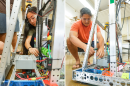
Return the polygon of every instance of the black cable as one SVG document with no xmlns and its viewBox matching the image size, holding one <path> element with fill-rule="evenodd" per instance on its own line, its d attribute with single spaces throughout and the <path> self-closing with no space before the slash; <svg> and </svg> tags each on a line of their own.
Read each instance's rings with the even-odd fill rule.
<svg viewBox="0 0 130 86">
<path fill-rule="evenodd" d="M 48 43 L 46 41 L 41 47 L 45 45 L 46 44 Z"/>
<path fill-rule="evenodd" d="M 122 63 L 122 59 L 119 47 L 118 39 L 117 35 L 117 31 L 116 34 L 116 38 L 118 49 L 118 51 L 119 63 Z"/>
<path fill-rule="evenodd" d="M 108 28 L 108 32 L 107 37 L 107 41 L 108 43 L 109 35 L 109 25 Z"/>
<path fill-rule="evenodd" d="M 37 22 L 38 26 L 37 24 L 38 28 L 37 27 L 38 31 L 38 34 L 37 32 L 38 36 L 37 39 L 38 37 L 37 41 L 38 39 L 37 45 L 38 43 L 38 49 L 40 53 L 39 52 L 39 56 L 41 52 L 40 52 L 39 39 L 39 15 L 37 18 Z M 39 0 L 37 0 L 37 15 L 39 11 Z M 39 59 L 40 61 L 40 56 Z"/>
<path fill-rule="evenodd" d="M 120 10 L 121 4 L 121 0 L 119 0 L 117 5 L 116 8 L 117 8 L 116 13 L 116 21 L 118 21 L 117 18 Z M 118 7 L 119 4 L 119 9 Z"/>
<path fill-rule="evenodd" d="M 43 12 L 44 10 L 45 9 L 47 5 L 51 0 L 48 0 L 44 6 L 43 6 L 39 12 L 40 14 L 42 10 Z"/>
<path fill-rule="evenodd" d="M 50 34 L 51 36 L 51 32 L 53 27 L 55 15 L 56 7 L 56 0 L 54 0 L 54 6 L 52 19 L 52 24 L 50 30 Z"/>
</svg>

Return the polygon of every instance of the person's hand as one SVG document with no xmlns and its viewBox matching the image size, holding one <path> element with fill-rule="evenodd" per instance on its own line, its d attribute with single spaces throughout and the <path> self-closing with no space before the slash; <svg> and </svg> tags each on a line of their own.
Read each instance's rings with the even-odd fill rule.
<svg viewBox="0 0 130 86">
<path fill-rule="evenodd" d="M 102 47 L 98 49 L 96 56 L 99 56 L 97 57 L 102 58 L 104 55 L 104 47 Z"/>
<path fill-rule="evenodd" d="M 89 54 L 91 54 L 91 55 L 95 53 L 94 48 L 92 47 L 90 47 Z M 86 52 L 87 46 L 88 45 L 86 45 L 83 50 Z"/>
<path fill-rule="evenodd" d="M 35 48 L 29 48 L 29 51 L 30 53 L 35 55 L 36 56 L 40 55 L 39 54 L 39 51 Z"/>
</svg>

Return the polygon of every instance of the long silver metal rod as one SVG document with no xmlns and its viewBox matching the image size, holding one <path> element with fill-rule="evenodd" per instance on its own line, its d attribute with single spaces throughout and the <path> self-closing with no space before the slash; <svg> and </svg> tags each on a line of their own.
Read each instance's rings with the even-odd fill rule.
<svg viewBox="0 0 130 86">
<path fill-rule="evenodd" d="M 103 30 L 104 28 L 104 27 L 97 19 L 96 22 Z"/>
<path fill-rule="evenodd" d="M 6 33 L 8 28 L 10 16 L 10 0 L 6 0 Z"/>
<path fill-rule="evenodd" d="M 97 24 L 96 23 L 95 28 L 94 41 L 94 47 L 96 50 L 97 46 Z M 96 64 L 96 55 L 97 51 L 95 51 L 94 55 L 93 64 Z M 96 11 L 97 0 L 95 0 L 95 9 Z"/>
<path fill-rule="evenodd" d="M 22 31 L 25 21 L 24 19 L 20 28 L 20 30 L 17 41 L 14 53 L 16 53 L 19 42 L 21 35 Z"/>
<path fill-rule="evenodd" d="M 55 9 L 55 5 L 56 6 L 55 13 L 54 22 L 52 32 L 52 42 L 51 47 L 52 45 L 51 50 L 51 54 L 53 59 L 63 59 L 65 51 L 64 53 L 64 43 L 65 27 L 65 0 L 52 0 L 54 1 L 54 5 L 53 5 Z M 62 62 L 62 60 L 53 60 L 52 63 L 52 69 L 56 69 L 54 70 L 52 70 L 50 76 L 50 83 L 59 83 L 60 75 L 61 66 Z M 58 70 L 59 68 L 60 70 Z"/>
<path fill-rule="evenodd" d="M 101 0 L 98 0 L 98 2 L 96 8 L 94 17 L 91 29 L 89 37 L 88 43 L 85 54 L 82 68 L 82 71 L 84 71 L 84 70 L 87 66 L 87 61 L 88 63 L 87 59 L 88 61 L 89 52 L 92 40 L 95 28 L 94 29 L 95 26 L 98 13 Z"/>
<path fill-rule="evenodd" d="M 38 49 L 39 45 L 39 41 L 40 43 L 39 38 L 39 31 L 40 25 L 38 24 L 36 26 L 36 46 Z M 37 0 L 37 13 L 38 15 L 38 11 L 39 11 L 41 7 L 40 2 L 40 0 Z M 39 15 L 37 18 L 37 23 L 39 23 L 40 19 L 39 21 Z"/>
<path fill-rule="evenodd" d="M 109 24 L 110 32 L 110 71 L 113 72 L 114 72 L 114 76 L 116 76 L 116 67 L 117 69 L 116 64 L 116 45 L 115 47 L 116 43 L 116 31 L 115 27 L 116 29 L 115 24 L 115 20 L 116 22 L 115 17 L 116 19 L 115 12 L 115 0 L 114 1 L 113 3 L 111 0 L 109 0 L 109 22 L 110 26 Z"/>
<path fill-rule="evenodd" d="M 6 32 L 7 34 L 9 24 L 10 18 L 10 0 L 6 0 Z M 10 65 L 10 61 L 11 57 L 9 52 L 8 58 L 7 65 Z M 10 51 L 11 49 L 11 45 L 9 49 Z"/>
<path fill-rule="evenodd" d="M 96 50 L 97 46 L 97 24 L 96 23 L 95 28 L 94 41 L 94 47 Z M 97 51 L 95 50 L 93 62 L 93 64 L 96 64 L 96 58 L 97 60 L 96 56 L 97 57 L 96 55 Z"/>
<path fill-rule="evenodd" d="M 17 19 L 18 13 L 20 6 L 22 0 L 14 0 L 13 8 L 10 19 L 9 26 L 6 36 L 4 47 L 2 55 L 1 63 L 0 68 L 0 86 L 1 84 L 1 83 L 3 80 L 4 75 L 6 67 L 7 58 L 10 51 L 9 48 L 11 45 L 11 44 L 13 37 L 14 32 Z"/>
</svg>

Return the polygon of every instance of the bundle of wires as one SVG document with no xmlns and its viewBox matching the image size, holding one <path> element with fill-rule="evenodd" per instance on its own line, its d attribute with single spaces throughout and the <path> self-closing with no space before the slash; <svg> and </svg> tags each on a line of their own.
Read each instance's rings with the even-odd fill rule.
<svg viewBox="0 0 130 86">
<path fill-rule="evenodd" d="M 41 79 L 45 79 L 45 77 L 40 77 L 28 78 L 22 78 L 19 76 L 20 75 L 16 73 L 16 75 L 15 73 L 16 77 L 22 80 L 36 80 Z"/>
<path fill-rule="evenodd" d="M 46 58 L 42 60 L 36 60 L 36 62 L 42 62 L 48 59 Z"/>
<path fill-rule="evenodd" d="M 116 6 L 117 10 L 116 11 L 116 22 L 118 22 L 119 10 L 120 12 L 121 4 L 122 0 L 119 0 Z M 122 30 L 124 24 L 125 14 L 126 7 L 126 3 L 124 2 L 125 3 L 124 14 L 123 23 L 121 28 L 120 31 Z"/>
</svg>

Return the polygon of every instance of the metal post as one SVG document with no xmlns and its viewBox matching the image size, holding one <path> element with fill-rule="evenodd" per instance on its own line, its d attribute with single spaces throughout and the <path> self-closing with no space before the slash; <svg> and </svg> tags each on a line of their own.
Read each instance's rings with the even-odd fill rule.
<svg viewBox="0 0 130 86">
<path fill-rule="evenodd" d="M 51 51 L 52 49 L 51 54 L 53 59 L 56 59 L 52 61 L 52 69 L 55 69 L 51 71 L 50 79 L 50 83 L 59 83 L 60 75 L 60 71 L 62 60 L 63 56 L 64 58 L 64 52 L 65 54 L 64 49 L 64 43 L 65 27 L 65 21 L 64 23 L 65 19 L 65 0 L 56 0 L 56 7 L 55 18 L 54 25 L 52 31 L 53 35 L 52 33 L 52 47 Z M 55 0 L 54 1 L 55 3 Z"/>
<path fill-rule="evenodd" d="M 14 0 L 13 9 L 11 14 L 10 23 L 9 21 L 9 26 L 6 37 L 3 51 L 2 56 L 0 68 L 0 85 L 3 80 L 6 67 L 6 65 L 8 54 L 10 51 L 9 50 L 9 46 L 10 48 L 13 37 L 14 32 L 17 19 L 18 12 L 21 2 L 21 0 Z"/>
<path fill-rule="evenodd" d="M 94 47 L 96 50 L 97 46 L 97 24 L 96 23 L 95 28 L 94 41 Z M 94 55 L 93 64 L 96 64 L 96 55 L 97 51 L 95 51 Z M 95 0 L 95 9 L 96 11 L 97 0 Z"/>
<path fill-rule="evenodd" d="M 129 39 L 129 21 L 127 16 L 127 39 Z"/>
<path fill-rule="evenodd" d="M 8 28 L 10 17 L 10 0 L 6 0 L 6 33 Z"/>
<path fill-rule="evenodd" d="M 6 32 L 7 34 L 9 24 L 10 18 L 10 0 L 6 0 Z M 8 66 L 10 63 L 11 56 L 10 58 L 10 54 L 9 52 L 7 64 Z M 11 49 L 11 45 L 9 49 L 10 51 Z"/>
<path fill-rule="evenodd" d="M 116 35 L 115 22 L 115 17 L 116 19 L 115 14 L 115 0 L 109 0 L 109 22 L 110 26 L 109 24 L 110 30 L 110 71 L 115 73 L 113 74 L 116 75 L 116 67 L 117 69 L 116 64 L 116 45 L 115 47 L 116 43 Z"/>
<path fill-rule="evenodd" d="M 36 27 L 36 47 L 38 48 L 40 44 L 40 35 L 39 37 L 40 32 L 39 34 L 40 30 L 38 33 L 38 29 L 40 29 L 41 25 L 37 24 Z M 41 0 L 37 0 L 37 15 L 38 13 L 41 8 Z M 40 19 L 38 15 L 37 20 L 38 20 L 37 23 L 41 20 Z M 39 42 L 38 40 L 39 38 Z"/>
<path fill-rule="evenodd" d="M 20 39 L 22 31 L 25 21 L 24 19 L 20 28 L 20 30 L 17 41 L 14 53 L 16 53 L 17 49 Z"/>
<path fill-rule="evenodd" d="M 94 29 L 95 26 L 97 17 L 100 4 L 101 0 L 98 0 L 97 7 L 96 8 L 94 17 L 91 29 L 89 37 L 88 43 L 85 54 L 82 68 L 82 71 L 85 71 L 83 70 L 87 67 L 87 63 L 88 61 L 87 60 L 89 55 L 89 51 L 91 44 L 93 36 L 94 31 L 95 27 Z"/>
</svg>

